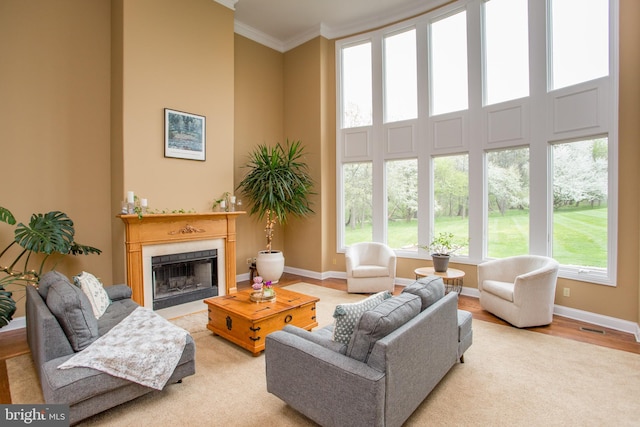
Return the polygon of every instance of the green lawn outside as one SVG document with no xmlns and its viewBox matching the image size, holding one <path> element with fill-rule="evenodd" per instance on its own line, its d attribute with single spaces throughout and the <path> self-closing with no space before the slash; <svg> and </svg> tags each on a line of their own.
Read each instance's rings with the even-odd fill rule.
<svg viewBox="0 0 640 427">
<path fill-rule="evenodd" d="M 607 264 L 607 207 L 579 207 L 577 208 L 566 208 L 554 212 L 554 238 L 553 257 L 562 264 L 606 268 Z M 488 255 L 493 258 L 501 258 L 509 256 L 528 253 L 529 227 L 529 215 L 527 210 L 513 210 L 507 212 L 504 216 L 497 214 L 490 215 L 488 220 L 489 236 Z M 389 245 L 396 248 L 406 247 L 417 240 L 417 221 L 391 221 L 388 226 L 389 232 Z M 455 217 L 437 217 L 435 223 L 436 232 L 450 232 L 457 236 L 468 236 L 468 220 Z M 370 241 L 372 234 L 371 225 L 355 230 L 346 229 L 345 240 L 347 245 L 360 241 Z M 466 254 L 464 249 L 460 254 Z"/>
</svg>

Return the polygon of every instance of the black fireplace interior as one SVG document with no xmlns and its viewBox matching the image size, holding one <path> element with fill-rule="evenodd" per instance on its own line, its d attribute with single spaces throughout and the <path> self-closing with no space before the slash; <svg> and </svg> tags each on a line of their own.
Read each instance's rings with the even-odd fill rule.
<svg viewBox="0 0 640 427">
<path fill-rule="evenodd" d="M 217 249 L 190 252 L 158 256 L 153 256 L 151 260 L 153 284 L 153 310 L 161 309 L 218 295 Z"/>
</svg>

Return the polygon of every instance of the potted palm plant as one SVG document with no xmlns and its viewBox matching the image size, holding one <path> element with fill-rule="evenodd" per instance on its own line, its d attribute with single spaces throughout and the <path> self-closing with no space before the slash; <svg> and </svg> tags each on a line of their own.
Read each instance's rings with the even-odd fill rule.
<svg viewBox="0 0 640 427">
<path fill-rule="evenodd" d="M 446 272 L 448 268 L 448 265 L 451 255 L 465 246 L 465 244 L 457 242 L 453 234 L 449 232 L 443 232 L 435 236 L 427 246 L 420 246 L 421 248 L 429 251 L 432 258 L 435 272 Z"/>
<path fill-rule="evenodd" d="M 75 242 L 73 222 L 64 212 L 54 211 L 44 214 L 33 214 L 28 225 L 19 222 L 15 228 L 14 239 L 0 253 L 0 260 L 9 256 L 11 248 L 17 245 L 22 248 L 12 262 L 7 266 L 3 261 L 0 265 L 0 309 L 0 329 L 11 321 L 16 309 L 16 304 L 12 292 L 7 289 L 8 285 L 16 284 L 25 286 L 37 284 L 40 277 L 50 256 L 55 254 L 68 255 L 66 254 L 77 255 L 100 254 L 101 250 Z M 12 213 L 4 207 L 0 207 L 0 221 L 10 225 L 15 225 L 17 221 Z M 36 268 L 31 268 L 31 257 L 33 253 L 44 255 Z"/>
<path fill-rule="evenodd" d="M 272 249 L 272 243 L 275 223 L 285 224 L 289 215 L 303 217 L 314 212 L 310 206 L 309 196 L 312 195 L 313 181 L 309 173 L 307 164 L 303 160 L 304 148 L 300 141 L 291 142 L 287 139 L 286 144 L 277 143 L 275 146 L 259 145 L 250 153 L 248 161 L 243 167 L 248 169 L 248 173 L 237 187 L 251 206 L 249 214 L 257 216 L 260 221 L 266 219 L 266 250 L 260 251 L 256 260 L 256 266 L 259 274 L 266 280 L 276 284 L 284 271 L 284 258 L 281 251 Z"/>
</svg>

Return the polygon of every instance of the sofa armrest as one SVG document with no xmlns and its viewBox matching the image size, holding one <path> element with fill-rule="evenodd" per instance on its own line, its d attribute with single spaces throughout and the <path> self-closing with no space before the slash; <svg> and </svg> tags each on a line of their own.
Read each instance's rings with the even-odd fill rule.
<svg viewBox="0 0 640 427">
<path fill-rule="evenodd" d="M 277 331 L 266 336 L 265 358 L 266 368 L 267 390 L 303 414 L 322 425 L 380 426 L 384 417 L 385 387 L 385 374 L 362 363 L 287 331 Z"/>
<path fill-rule="evenodd" d="M 108 286 L 104 287 L 105 291 L 106 291 L 108 296 L 111 301 L 115 301 L 124 299 L 131 298 L 132 294 L 132 289 L 125 284 L 118 284 L 116 285 Z"/>
<path fill-rule="evenodd" d="M 27 338 L 34 363 L 40 377 L 42 366 L 45 362 L 64 356 L 74 354 L 74 352 L 63 330 L 58 321 L 48 308 L 46 304 L 35 287 L 26 286 L 26 320 Z"/>
<path fill-rule="evenodd" d="M 313 342 L 337 353 L 346 354 L 347 346 L 346 344 L 334 341 L 331 336 L 331 332 L 322 329 L 314 332 L 310 332 L 294 325 L 287 325 L 282 329 L 289 333 L 299 336 L 299 337 Z"/>
</svg>

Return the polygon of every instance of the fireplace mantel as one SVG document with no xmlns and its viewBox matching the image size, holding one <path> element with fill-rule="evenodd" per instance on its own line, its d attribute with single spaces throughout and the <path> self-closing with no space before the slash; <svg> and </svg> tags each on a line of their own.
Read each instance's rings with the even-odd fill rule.
<svg viewBox="0 0 640 427">
<path fill-rule="evenodd" d="M 132 290 L 132 299 L 140 305 L 144 305 L 144 288 L 142 248 L 146 245 L 151 245 L 192 241 L 214 239 L 224 239 L 226 295 L 237 292 L 236 281 L 236 217 L 246 212 L 214 212 L 210 213 L 162 214 L 147 214 L 139 218 L 136 214 L 118 215 L 125 224 L 126 234 L 126 245 L 127 281 Z"/>
</svg>

